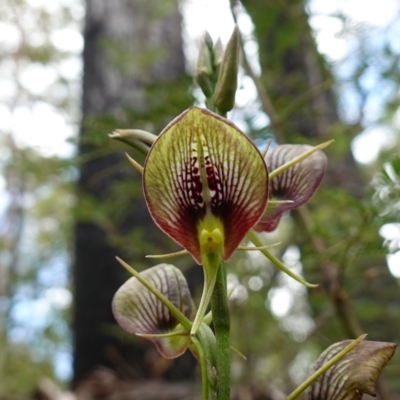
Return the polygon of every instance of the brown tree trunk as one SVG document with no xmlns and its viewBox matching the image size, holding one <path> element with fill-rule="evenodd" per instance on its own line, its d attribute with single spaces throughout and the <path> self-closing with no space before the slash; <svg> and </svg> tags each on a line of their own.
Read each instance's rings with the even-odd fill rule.
<svg viewBox="0 0 400 400">
<path fill-rule="evenodd" d="M 78 382 L 97 366 L 104 366 L 114 369 L 118 374 L 133 377 L 156 377 L 168 370 L 170 364 L 160 360 L 157 354 L 141 340 L 132 341 L 127 334 L 121 338 L 121 332 L 115 323 L 111 310 L 112 296 L 127 277 L 115 260 L 117 254 L 124 257 L 124 253 L 109 237 L 116 232 L 121 238 L 131 233 L 133 228 L 141 227 L 143 241 L 133 240 L 126 247 L 130 262 L 135 255 L 138 263 L 143 264 L 141 247 L 154 241 L 158 231 L 150 218 L 141 195 L 135 201 L 131 193 L 115 196 L 115 185 L 130 183 L 140 191 L 140 176 L 125 163 L 122 148 L 111 150 L 112 146 L 107 139 L 107 133 L 118 127 L 134 127 L 146 129 L 144 119 L 154 116 L 148 123 L 155 132 L 158 128 L 157 124 L 168 122 L 175 116 L 169 105 L 175 100 L 175 107 L 184 110 L 180 103 L 189 101 L 175 99 L 179 81 L 185 78 L 184 58 L 181 35 L 181 19 L 176 1 L 166 0 L 86 0 L 86 19 L 84 36 L 83 119 L 79 145 L 80 173 L 78 184 L 78 214 L 75 227 L 75 257 L 73 275 L 75 302 L 73 320 L 74 383 Z M 174 370 L 169 370 L 169 377 L 189 378 L 193 370 L 191 359 L 183 358 Z M 148 97 L 154 83 L 160 86 L 157 96 Z M 173 100 L 168 89 L 163 89 L 164 84 L 175 88 Z M 93 212 L 94 207 L 101 208 L 105 203 L 109 206 L 102 211 Z M 110 200 L 114 195 L 115 203 L 110 205 Z"/>
<path fill-rule="evenodd" d="M 324 184 L 343 192 L 347 192 L 358 201 L 365 196 L 365 180 L 355 162 L 350 149 L 350 143 L 353 136 L 360 131 L 360 127 L 347 125 L 339 120 L 338 107 L 333 87 L 333 79 L 322 56 L 318 54 L 306 11 L 306 0 L 286 0 L 275 2 L 260 0 L 242 0 L 254 23 L 256 36 L 260 47 L 260 59 L 262 70 L 262 84 L 266 88 L 275 112 L 275 127 L 280 135 L 277 139 L 287 143 L 298 142 L 299 136 L 320 141 L 338 137 L 338 143 L 334 144 L 333 157 L 329 159 L 328 168 Z M 382 261 L 372 258 L 361 263 L 355 259 L 350 260 L 353 277 L 349 276 L 350 265 L 344 268 L 341 256 L 333 260 L 326 256 L 328 247 L 343 239 L 337 232 L 330 232 L 330 226 L 325 229 L 329 234 L 324 236 L 320 233 L 325 230 L 319 226 L 320 234 L 312 233 L 307 220 L 310 215 L 301 209 L 294 213 L 301 229 L 298 230 L 299 239 L 304 246 L 305 236 L 310 242 L 313 253 L 320 257 L 316 265 L 321 269 L 323 284 L 342 326 L 342 330 L 346 337 L 356 337 L 365 332 L 371 333 L 381 328 L 374 329 L 373 322 L 358 312 L 345 290 L 344 281 L 347 287 L 357 284 L 357 269 L 363 271 L 378 269 Z M 390 305 L 390 293 L 395 293 L 396 282 L 387 271 L 381 277 L 384 282 L 385 295 L 380 291 L 375 301 Z M 357 293 L 358 304 L 371 300 L 373 290 L 368 284 L 362 292 Z M 387 399 L 391 397 L 382 379 L 378 384 L 378 394 L 380 399 Z M 334 219 L 341 209 L 332 209 L 330 218 Z M 336 147 L 347 143 L 347 150 Z M 349 207 L 358 212 L 349 202 Z M 332 324 L 327 327 L 332 333 Z M 321 302 L 319 297 L 314 305 Z M 382 301 L 384 295 L 389 298 Z M 382 341 L 382 335 L 380 331 L 379 336 Z M 307 230 L 309 235 L 304 235 Z"/>
<path fill-rule="evenodd" d="M 260 59 L 262 70 L 261 78 L 264 86 L 268 91 L 279 120 L 277 129 L 282 135 L 277 139 L 289 143 L 295 141 L 299 135 L 311 139 L 317 138 L 321 140 L 335 138 L 336 134 L 349 136 L 349 144 L 354 132 L 354 127 L 340 124 L 337 109 L 336 96 L 333 90 L 334 81 L 323 59 L 318 53 L 305 10 L 305 0 L 286 0 L 282 2 L 266 2 L 262 0 L 244 0 L 243 4 L 254 22 L 256 35 L 260 48 Z M 341 159 L 329 164 L 326 183 L 344 188 L 357 197 L 362 197 L 364 184 L 362 177 L 356 166 L 349 147 L 348 151 Z M 284 115 L 288 117 L 279 118 Z"/>
</svg>

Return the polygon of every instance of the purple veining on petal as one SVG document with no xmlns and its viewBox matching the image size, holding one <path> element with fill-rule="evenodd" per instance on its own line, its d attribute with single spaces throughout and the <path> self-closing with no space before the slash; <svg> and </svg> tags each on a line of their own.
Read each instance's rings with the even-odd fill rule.
<svg viewBox="0 0 400 400">
<path fill-rule="evenodd" d="M 278 225 L 280 219 L 284 212 L 298 208 L 309 200 L 313 195 L 319 186 L 323 178 L 327 164 L 327 159 L 325 155 L 322 151 L 317 151 L 304 160 L 271 179 L 270 184 L 270 200 L 289 200 L 293 201 L 292 203 L 278 204 L 269 203 L 266 212 L 254 229 L 257 231 L 273 231 Z M 269 171 L 273 171 L 313 147 L 306 145 L 291 145 L 290 144 L 277 146 L 267 154 L 266 159 L 267 166 Z"/>
</svg>

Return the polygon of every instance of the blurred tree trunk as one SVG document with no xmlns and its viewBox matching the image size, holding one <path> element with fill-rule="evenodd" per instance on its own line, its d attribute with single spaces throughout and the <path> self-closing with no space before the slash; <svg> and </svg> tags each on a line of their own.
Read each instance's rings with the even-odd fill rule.
<svg viewBox="0 0 400 400">
<path fill-rule="evenodd" d="M 319 317 L 327 307 L 321 295 L 321 289 L 325 289 L 337 317 L 324 323 L 325 333 L 329 335 L 336 330 L 335 321 L 341 322 L 342 336 L 355 337 L 365 332 L 377 340 L 395 340 L 381 333 L 382 322 L 376 316 L 368 318 L 361 305 L 369 302 L 379 304 L 383 308 L 397 303 L 396 292 L 397 283 L 386 268 L 381 267 L 385 262 L 384 254 L 363 258 L 358 252 L 369 229 L 367 243 L 379 242 L 378 227 L 373 227 L 373 215 L 368 206 L 365 177 L 353 158 L 350 145 L 355 133 L 362 131 L 359 125 L 352 126 L 340 121 L 338 103 L 333 88 L 334 80 L 324 59 L 318 52 L 306 11 L 306 0 L 289 0 L 277 2 L 258 0 L 242 0 L 253 22 L 258 43 L 262 71 L 261 82 L 273 107 L 268 113 L 278 142 L 299 143 L 309 142 L 315 139 L 315 144 L 330 139 L 337 139 L 328 149 L 329 159 L 326 179 L 318 194 L 321 203 L 307 208 L 313 211 L 318 209 L 316 213 L 297 210 L 293 213 L 298 223 L 293 240 L 302 248 L 302 262 L 309 255 L 307 262 L 308 274 L 313 266 L 318 273 L 312 279 L 322 281 L 321 288 L 310 291 L 309 302 Z M 368 273 L 377 275 L 372 286 Z M 350 291 L 358 285 L 358 290 L 355 294 Z M 350 257 L 351 252 L 355 252 L 358 256 Z M 389 324 L 390 318 L 386 318 L 385 325 Z M 330 247 L 335 248 L 335 252 L 329 252 Z M 356 237 L 352 245 L 350 237 Z M 380 387 L 380 393 L 386 391 Z M 351 230 L 356 230 L 358 237 Z"/>
<path fill-rule="evenodd" d="M 325 139 L 333 138 L 337 135 L 347 137 L 348 145 L 348 151 L 342 154 L 340 162 L 330 163 L 328 167 L 327 181 L 330 185 L 343 187 L 357 197 L 361 197 L 363 193 L 363 182 L 362 177 L 355 165 L 350 148 L 350 142 L 357 127 L 346 126 L 339 121 L 338 112 L 338 106 L 333 88 L 334 80 L 324 60 L 317 51 L 315 41 L 308 20 L 304 0 L 287 0 L 280 2 L 266 2 L 262 0 L 244 0 L 243 3 L 252 19 L 255 26 L 255 34 L 260 47 L 260 59 L 262 70 L 262 84 L 267 89 L 279 121 L 275 127 L 278 141 L 289 143 L 298 142 L 299 135 L 311 139 L 318 139 L 318 143 Z M 285 113 L 287 117 L 281 118 Z"/>
<path fill-rule="evenodd" d="M 309 142 L 316 139 L 316 144 L 328 139 L 338 137 L 338 142 L 347 144 L 334 152 L 334 156 L 329 161 L 324 186 L 341 190 L 360 200 L 364 194 L 364 185 L 363 178 L 351 153 L 350 143 L 355 129 L 341 122 L 339 118 L 337 100 L 333 90 L 334 80 L 324 59 L 318 52 L 306 11 L 306 1 L 300 0 L 277 2 L 265 2 L 261 0 L 245 0 L 243 3 L 255 26 L 255 32 L 260 48 L 260 61 L 262 70 L 261 81 L 268 94 L 273 108 L 269 113 L 273 126 L 278 142 L 289 143 L 302 143 L 306 137 Z M 342 289 L 341 263 L 326 257 L 329 240 L 336 239 L 335 234 L 330 231 L 330 227 L 318 227 L 326 236 L 313 234 L 314 220 L 304 208 L 292 213 L 299 224 L 299 228 L 294 239 L 301 248 L 303 254 L 308 251 L 321 257 L 319 262 L 313 265 L 323 274 L 316 279 L 321 279 L 335 309 L 344 333 L 350 337 L 359 335 L 360 327 L 358 319 L 354 315 L 347 295 Z M 324 220 L 329 221 L 330 216 Z"/>
<path fill-rule="evenodd" d="M 143 262 L 142 254 L 153 240 L 159 240 L 158 231 L 149 216 L 140 192 L 141 177 L 126 162 L 122 150 L 130 150 L 109 142 L 106 134 L 119 127 L 133 127 L 157 131 L 174 117 L 175 109 L 182 110 L 189 105 L 181 33 L 181 18 L 176 0 L 157 0 L 153 1 L 137 0 L 86 0 L 86 16 L 84 36 L 83 119 L 79 144 L 80 168 L 77 215 L 75 230 L 75 259 L 73 272 L 75 301 L 73 320 L 74 350 L 74 383 L 78 382 L 97 366 L 105 366 L 115 370 L 120 376 L 160 378 L 167 369 L 169 378 L 189 378 L 193 373 L 193 361 L 185 357 L 170 370 L 170 362 L 159 359 L 158 354 L 142 340 L 133 341 L 126 335 L 122 338 L 114 320 L 111 309 L 112 296 L 127 277 L 115 260 L 117 254 L 139 264 Z M 129 238 L 124 250 L 117 246 L 119 238 Z M 115 187 L 125 185 L 129 192 L 116 192 Z M 136 233 L 128 237 L 137 226 L 141 228 L 140 235 Z M 180 92 L 180 82 L 185 80 L 185 90 Z M 136 190 L 136 201 L 131 192 Z M 154 94 L 155 84 L 158 89 Z"/>
</svg>

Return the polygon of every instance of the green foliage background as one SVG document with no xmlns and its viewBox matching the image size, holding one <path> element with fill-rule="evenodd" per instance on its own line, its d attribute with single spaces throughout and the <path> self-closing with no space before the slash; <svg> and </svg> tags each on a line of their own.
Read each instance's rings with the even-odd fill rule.
<svg viewBox="0 0 400 400">
<path fill-rule="evenodd" d="M 337 66 L 318 55 L 318 65 L 323 72 L 323 86 L 331 90 L 339 119 L 330 125 L 323 137 L 336 139 L 327 151 L 332 170 L 350 156 L 351 141 L 368 125 L 368 101 L 375 96 L 376 87 L 366 87 L 364 79 L 372 69 L 376 74 L 376 86 L 390 87 L 380 101 L 380 112 L 374 123 L 390 127 L 394 145 L 381 153 L 375 163 L 364 166 L 353 164 L 358 179 L 356 193 L 349 192 L 349 187 L 331 179 L 319 190 L 302 216 L 295 213 L 282 221 L 279 232 L 264 238 L 270 243 L 282 241 L 276 252 L 297 267 L 308 281 L 321 283 L 318 289 L 307 291 L 289 281 L 262 258 L 237 255 L 231 263 L 229 280 L 237 286 L 232 298 L 232 344 L 247 356 L 247 362 L 234 356 L 232 370 L 236 383 L 268 385 L 288 392 L 306 376 L 309 367 L 321 351 L 332 343 L 353 336 L 355 331 L 367 332 L 370 340 L 400 341 L 399 281 L 390 274 L 386 261 L 387 253 L 399 251 L 400 239 L 385 241 L 378 233 L 383 224 L 400 224 L 400 142 L 396 116 L 399 100 L 399 52 L 389 40 L 371 44 L 367 26 L 356 31 L 346 15 L 336 15 L 343 23 L 343 35 L 347 33 L 358 43 L 354 66 L 346 79 L 341 78 Z M 64 280 L 43 284 L 39 272 L 60 262 L 67 268 L 71 259 L 71 237 L 73 218 L 94 221 L 108 233 L 110 242 L 137 262 L 138 270 L 146 266 L 143 255 L 158 252 L 139 228 L 122 237 L 115 228 L 133 199 L 141 196 L 140 184 L 117 183 L 105 201 L 85 197 L 78 208 L 74 207 L 76 200 L 74 184 L 77 175 L 76 160 L 72 158 L 46 157 L 33 149 L 23 147 L 14 141 L 12 130 L 3 129 L 0 133 L 2 156 L 0 166 L 5 182 L 8 201 L 2 219 L 11 225 L 0 238 L 1 309 L 0 314 L 0 395 L 29 395 L 42 376 L 56 378 L 53 363 L 59 353 L 69 351 L 69 308 L 52 306 L 46 321 L 25 340 L 15 341 L 15 332 L 30 328 L 17 326 L 13 311 L 21 299 L 40 300 L 51 287 L 66 284 Z M 315 134 L 306 135 L 295 127 L 295 120 L 308 111 L 309 88 L 300 72 L 291 73 L 283 69 L 282 56 L 292 49 L 301 47 L 299 31 L 307 25 L 308 14 L 296 11 L 296 7 L 304 7 L 303 1 L 291 6 L 279 1 L 267 11 L 256 14 L 261 2 L 245 2 L 255 26 L 254 37 L 260 44 L 261 83 L 271 94 L 271 100 L 278 115 L 284 115 L 278 128 L 268 125 L 261 128 L 255 123 L 261 111 L 260 103 L 254 101 L 239 110 L 250 136 L 260 143 L 267 138 L 283 136 L 292 143 L 319 143 L 323 139 Z M 12 110 L 18 105 L 30 106 L 44 100 L 65 115 L 71 124 L 79 123 L 79 92 L 76 84 L 60 74 L 52 87 L 40 97 L 20 85 L 18 73 L 27 65 L 45 66 L 57 70 L 61 61 L 78 55 L 58 50 L 49 38 L 54 30 L 67 25 L 79 29 L 83 16 L 68 4 L 53 12 L 38 8 L 34 14 L 25 1 L 6 0 L 0 7 L 0 16 L 20 28 L 22 33 L 18 48 L 0 59 L 0 69 L 12 67 L 17 92 L 7 100 L 6 107 Z M 118 121 L 106 115 L 85 121 L 85 127 L 91 131 L 90 144 L 96 146 L 90 157 L 125 150 L 123 145 L 110 142 L 106 135 L 125 121 L 127 126 L 158 132 L 169 122 L 164 115 L 177 115 L 193 101 L 193 81 L 189 78 L 182 81 L 149 86 L 146 93 L 148 104 L 147 113 L 124 109 Z M 329 282 L 320 270 L 327 261 L 332 267 L 331 272 L 339 276 L 340 294 L 350 309 L 351 320 L 339 317 L 334 298 L 329 296 Z M 121 68 L 139 68 L 158 54 L 143 54 L 139 61 L 124 58 L 119 48 L 105 41 L 104 45 L 113 49 L 112 55 Z M 344 117 L 342 93 L 350 88 L 359 98 L 357 118 L 350 121 Z M 400 361 L 398 353 L 384 372 L 391 390 L 400 392 Z M 292 303 L 285 314 L 277 315 L 271 306 L 274 296 L 284 290 L 292 292 Z M 44 39 L 39 44 L 31 42 L 31 29 L 38 30 Z M 314 239 L 324 242 L 324 252 L 316 252 Z M 174 248 L 166 237 L 157 247 Z M 269 32 L 279 19 L 280 28 L 271 38 Z M 284 75 L 289 80 L 288 87 L 281 88 Z M 389 26 L 378 33 L 384 36 L 391 31 Z M 304 215 L 311 223 L 304 228 Z M 177 261 L 184 267 L 188 258 Z M 267 46 L 261 44 L 265 37 Z"/>
</svg>

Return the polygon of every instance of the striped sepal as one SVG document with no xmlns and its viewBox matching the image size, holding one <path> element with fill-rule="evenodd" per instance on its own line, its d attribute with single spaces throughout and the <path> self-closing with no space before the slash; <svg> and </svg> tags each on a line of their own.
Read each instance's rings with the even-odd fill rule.
<svg viewBox="0 0 400 400">
<path fill-rule="evenodd" d="M 120 326 L 129 333 L 148 335 L 172 333 L 177 327 L 178 323 L 167 308 L 146 288 L 133 276 L 115 294 L 112 304 L 113 313 Z M 185 278 L 179 269 L 169 264 L 159 264 L 140 273 L 143 277 L 166 297 L 188 318 L 192 318 L 192 298 Z M 167 358 L 175 358 L 182 354 L 186 349 L 190 341 L 189 335 L 181 335 L 161 338 L 148 337 L 156 346 L 162 355 Z"/>
<path fill-rule="evenodd" d="M 319 150 L 309 156 L 309 157 L 279 174 L 270 180 L 270 200 L 289 200 L 293 203 L 270 204 L 260 221 L 255 228 L 256 231 L 272 231 L 276 228 L 283 213 L 290 210 L 298 208 L 309 200 L 314 194 L 321 182 L 325 172 L 327 164 L 327 158 L 323 152 Z M 269 171 L 273 171 L 313 147 L 306 145 L 288 145 L 278 145 L 271 151 L 267 153 L 266 160 L 267 166 Z"/>
</svg>

